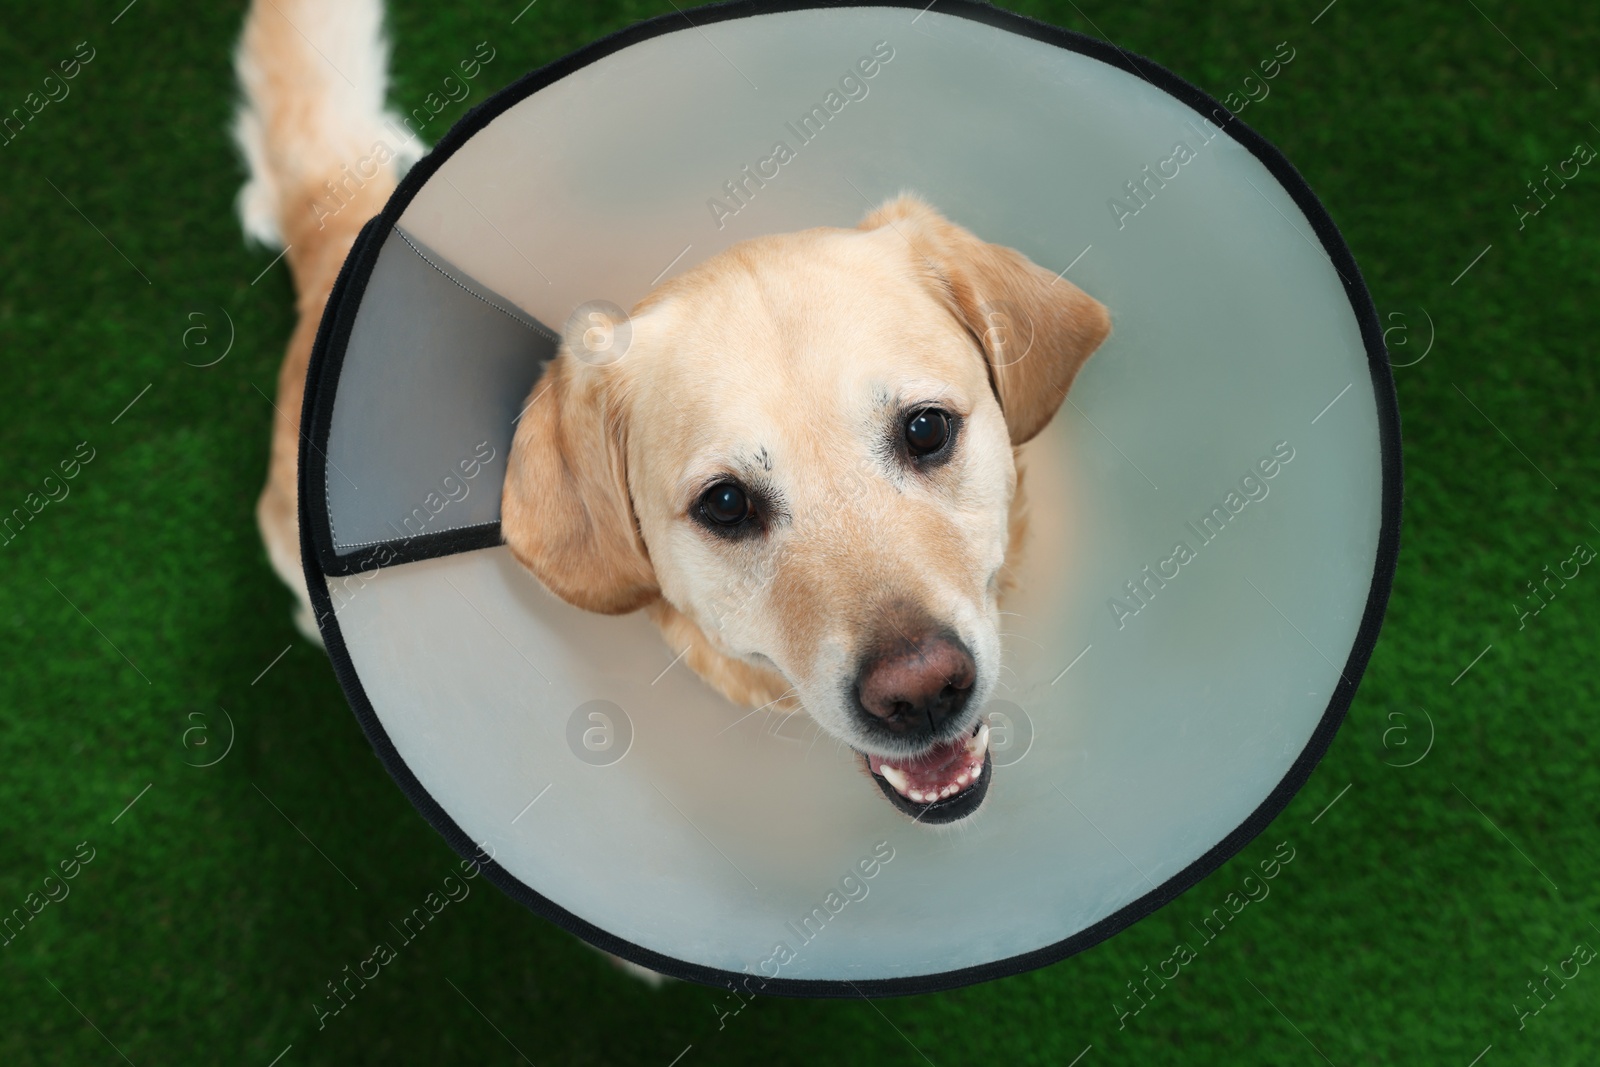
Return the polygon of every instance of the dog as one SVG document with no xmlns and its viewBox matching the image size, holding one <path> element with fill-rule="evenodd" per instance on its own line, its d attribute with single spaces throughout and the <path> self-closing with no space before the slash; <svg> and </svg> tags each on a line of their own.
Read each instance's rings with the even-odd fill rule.
<svg viewBox="0 0 1600 1067">
<path fill-rule="evenodd" d="M 862 767 L 896 808 L 927 825 L 971 816 L 986 796 L 992 770 L 981 713 L 1000 672 L 999 600 L 1012 585 L 1026 525 L 1018 451 L 1050 422 L 1080 368 L 1111 332 L 1109 312 L 1098 300 L 1014 250 L 985 241 L 905 193 L 873 211 L 854 229 L 820 228 L 742 241 L 652 290 L 628 314 L 629 347 L 619 357 L 593 358 L 594 332 L 611 337 L 625 324 L 577 319 L 528 397 L 511 448 L 502 501 L 502 535 L 516 557 L 553 594 L 585 610 L 615 614 L 645 609 L 695 673 L 735 704 L 810 714 L 821 728 L 859 753 Z"/>
<path fill-rule="evenodd" d="M 894 807 L 926 825 L 969 817 L 986 797 L 993 770 L 981 711 L 1001 672 L 1000 600 L 1014 584 L 1026 527 L 1020 449 L 1052 420 L 1079 370 L 1111 332 L 1108 309 L 1068 280 L 952 222 L 919 197 L 904 193 L 872 211 L 854 228 L 819 228 L 743 241 L 657 286 L 626 315 L 631 342 L 620 358 L 594 358 L 593 335 L 613 336 L 621 322 L 574 321 L 534 387 L 516 426 L 502 498 L 502 536 L 516 559 L 554 595 L 582 609 L 615 615 L 644 609 L 695 673 L 735 705 L 806 714 L 859 754 L 862 768 Z M 244 98 L 234 129 L 251 173 L 238 205 L 248 235 L 285 248 L 301 315 L 279 377 L 269 474 L 256 514 L 272 565 L 300 599 L 295 622 L 310 639 L 320 640 L 300 567 L 296 496 L 300 406 L 311 345 L 337 273 L 362 225 L 380 209 L 421 144 L 390 144 L 399 125 L 384 108 L 387 55 L 378 0 L 256 0 L 235 58 Z M 352 184 L 349 164 L 375 160 Z"/>
</svg>

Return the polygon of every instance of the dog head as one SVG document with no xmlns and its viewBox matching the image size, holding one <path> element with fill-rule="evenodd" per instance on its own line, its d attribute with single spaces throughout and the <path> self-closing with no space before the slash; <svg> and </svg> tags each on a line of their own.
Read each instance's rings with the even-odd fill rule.
<svg viewBox="0 0 1600 1067">
<path fill-rule="evenodd" d="M 980 711 L 996 685 L 1002 659 L 996 601 L 1016 480 L 1013 452 L 1050 421 L 1082 364 L 1110 332 L 1107 310 L 1076 287 L 1008 248 L 985 242 L 906 195 L 873 212 L 855 230 L 823 228 L 741 242 L 651 292 L 623 324 L 578 322 L 540 381 L 517 428 L 503 503 L 502 530 L 515 555 L 555 594 L 586 610 L 623 614 L 665 597 L 722 655 L 780 674 L 822 728 L 860 753 L 883 792 L 901 809 L 929 823 L 961 818 L 982 803 L 991 768 Z M 593 360 L 593 329 L 632 331 L 625 356 Z"/>
</svg>

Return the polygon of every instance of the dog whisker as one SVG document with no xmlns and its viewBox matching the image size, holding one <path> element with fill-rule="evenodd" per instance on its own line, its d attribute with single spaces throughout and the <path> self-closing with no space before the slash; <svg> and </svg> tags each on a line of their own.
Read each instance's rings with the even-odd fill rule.
<svg viewBox="0 0 1600 1067">
<path fill-rule="evenodd" d="M 1024 634 L 1013 632 L 1002 632 L 998 635 L 1004 638 L 1012 638 L 1025 641 L 1034 645 L 1042 650 L 1045 650 L 1043 645 L 1039 642 Z"/>
<path fill-rule="evenodd" d="M 716 733 L 718 737 L 762 709 L 754 709 L 730 723 L 721 730 Z"/>
<path fill-rule="evenodd" d="M 811 753 L 815 746 L 817 741 L 823 736 L 823 731 L 816 727 L 816 723 L 812 723 L 815 730 L 815 735 L 811 744 L 807 749 L 805 760 L 808 764 Z"/>
<path fill-rule="evenodd" d="M 761 732 L 773 737 L 781 737 L 784 724 L 795 716 L 781 713 L 766 712 L 766 722 Z"/>
<path fill-rule="evenodd" d="M 763 731 L 770 736 L 776 737 L 780 736 L 783 725 L 791 718 L 801 713 L 786 714 L 782 713 L 775 715 L 769 710 L 767 716 L 768 727 Z M 779 702 L 786 696 L 797 692 L 792 686 L 787 692 L 764 707 L 768 707 Z"/>
<path fill-rule="evenodd" d="M 792 687 L 773 700 L 751 710 L 730 723 L 717 733 L 718 737 L 751 716 L 769 708 L 791 695 L 796 694 L 796 689 Z"/>
</svg>

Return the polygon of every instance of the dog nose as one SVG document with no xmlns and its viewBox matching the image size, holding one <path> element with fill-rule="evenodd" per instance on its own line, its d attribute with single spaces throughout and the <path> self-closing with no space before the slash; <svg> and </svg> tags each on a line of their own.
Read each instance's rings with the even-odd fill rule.
<svg viewBox="0 0 1600 1067">
<path fill-rule="evenodd" d="M 863 709 L 893 733 L 913 736 L 934 734 L 944 721 L 959 714 L 966 704 L 976 678 L 975 660 L 962 642 L 946 635 L 928 635 L 915 640 L 903 639 L 863 664 L 857 679 L 857 696 Z"/>
</svg>

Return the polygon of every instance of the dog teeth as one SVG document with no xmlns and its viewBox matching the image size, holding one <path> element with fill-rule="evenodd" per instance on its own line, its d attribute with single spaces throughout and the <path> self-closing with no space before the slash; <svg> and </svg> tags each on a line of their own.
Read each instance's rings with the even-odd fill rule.
<svg viewBox="0 0 1600 1067">
<path fill-rule="evenodd" d="M 983 769 L 982 760 L 987 751 L 990 738 L 990 729 L 987 723 L 980 722 L 977 732 L 966 741 L 964 748 L 967 757 L 977 761 L 976 766 L 962 772 L 953 782 L 942 787 L 935 786 L 926 789 L 912 788 L 910 776 L 905 770 L 886 764 L 880 764 L 877 773 L 894 788 L 897 793 L 916 804 L 929 804 L 954 796 L 979 779 Z"/>
</svg>

